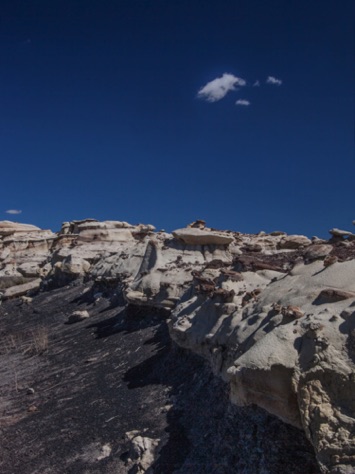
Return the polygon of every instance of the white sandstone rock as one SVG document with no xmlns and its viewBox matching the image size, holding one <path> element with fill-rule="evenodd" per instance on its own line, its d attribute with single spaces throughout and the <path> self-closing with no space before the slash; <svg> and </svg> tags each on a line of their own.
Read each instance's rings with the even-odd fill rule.
<svg viewBox="0 0 355 474">
<path fill-rule="evenodd" d="M 336 228 L 332 228 L 334 229 L 329 230 L 329 233 L 335 237 L 348 237 L 355 238 L 355 234 L 352 234 L 354 233 L 348 231 L 342 230 Z"/>
<path fill-rule="evenodd" d="M 234 238 L 230 235 L 198 228 L 188 227 L 189 228 L 178 229 L 172 232 L 173 236 L 178 239 L 182 240 L 185 244 L 190 245 L 227 245 L 234 241 Z"/>
<path fill-rule="evenodd" d="M 331 252 L 333 248 L 332 245 L 326 244 L 313 244 L 309 246 L 308 246 L 306 251 L 304 255 L 306 259 L 310 260 L 314 260 L 322 258 L 327 256 Z"/>
<path fill-rule="evenodd" d="M 0 236 L 3 236 L 10 235 L 16 232 L 27 232 L 40 231 L 41 229 L 33 225 L 27 224 L 23 224 L 4 220 L 6 221 L 0 221 Z"/>
<path fill-rule="evenodd" d="M 144 436 L 140 435 L 138 431 L 134 430 L 126 433 L 126 439 L 129 443 L 129 457 L 131 464 L 135 465 L 137 473 L 143 473 L 147 472 L 155 460 L 160 439 L 154 439 Z"/>
<path fill-rule="evenodd" d="M 18 297 L 25 295 L 30 291 L 36 290 L 40 287 L 42 280 L 38 278 L 29 282 L 10 287 L 4 290 L 3 299 L 8 299 Z"/>
<path fill-rule="evenodd" d="M 311 240 L 304 236 L 300 235 L 291 235 L 287 236 L 284 236 L 281 240 L 279 244 L 279 248 L 282 249 L 296 249 L 308 246 L 312 243 Z"/>
<path fill-rule="evenodd" d="M 88 311 L 86 310 L 76 310 L 78 311 L 74 311 L 68 318 L 68 321 L 66 321 L 70 324 L 82 321 L 83 320 L 88 319 L 90 316 Z"/>
</svg>

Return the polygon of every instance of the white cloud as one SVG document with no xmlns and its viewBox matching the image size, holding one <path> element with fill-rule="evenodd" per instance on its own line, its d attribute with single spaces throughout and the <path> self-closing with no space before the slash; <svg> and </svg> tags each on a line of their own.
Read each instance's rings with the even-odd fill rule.
<svg viewBox="0 0 355 474">
<path fill-rule="evenodd" d="M 248 100 L 242 99 L 240 99 L 236 101 L 236 105 L 244 106 L 248 106 L 250 105 L 250 101 Z"/>
<path fill-rule="evenodd" d="M 245 86 L 247 82 L 243 79 L 227 73 L 225 73 L 221 76 L 209 82 L 203 87 L 198 91 L 197 97 L 205 100 L 209 102 L 215 102 L 220 100 L 225 97 L 228 92 L 235 90 L 235 86 Z"/>
<path fill-rule="evenodd" d="M 270 84 L 280 86 L 282 84 L 282 80 L 279 79 L 272 76 L 268 76 L 267 80 L 266 81 L 267 84 Z"/>
<path fill-rule="evenodd" d="M 16 215 L 21 214 L 22 212 L 22 210 L 10 209 L 5 211 L 7 214 Z"/>
<path fill-rule="evenodd" d="M 260 85 L 260 81 L 258 80 L 256 80 L 253 85 L 253 87 L 259 87 Z"/>
</svg>

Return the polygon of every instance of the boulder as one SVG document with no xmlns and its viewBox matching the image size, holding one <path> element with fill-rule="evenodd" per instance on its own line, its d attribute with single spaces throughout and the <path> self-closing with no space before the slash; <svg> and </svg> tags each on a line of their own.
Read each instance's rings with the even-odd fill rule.
<svg viewBox="0 0 355 474">
<path fill-rule="evenodd" d="M 354 234 L 351 232 L 343 230 L 341 230 L 337 228 L 334 228 L 328 231 L 332 236 L 341 238 L 348 237 L 355 238 L 355 234 Z"/>
<path fill-rule="evenodd" d="M 172 232 L 173 236 L 188 245 L 228 245 L 234 241 L 234 238 L 230 235 L 226 234 L 193 227 L 187 227 L 189 228 L 178 229 Z"/>
<path fill-rule="evenodd" d="M 332 245 L 326 244 L 312 244 L 307 248 L 305 253 L 304 256 L 307 260 L 312 260 L 321 259 L 325 257 L 330 254 L 330 253 L 333 249 Z"/>
<path fill-rule="evenodd" d="M 353 292 L 344 291 L 339 289 L 335 289 L 329 288 L 321 291 L 318 296 L 314 303 L 315 304 L 321 304 L 338 302 L 344 300 L 351 298 L 355 298 L 355 293 Z"/>
<path fill-rule="evenodd" d="M 38 262 L 25 262 L 18 266 L 18 272 L 20 273 L 25 277 L 38 277 L 40 273 L 40 268 L 38 264 Z"/>
<path fill-rule="evenodd" d="M 60 265 L 60 268 L 58 264 L 58 266 L 64 274 L 65 273 L 75 275 L 83 275 L 88 272 L 91 266 L 89 262 L 83 258 L 69 255 Z"/>
<path fill-rule="evenodd" d="M 140 435 L 138 431 L 134 430 L 135 431 L 127 432 L 125 436 L 126 440 L 129 444 L 129 460 L 130 464 L 134 466 L 134 471 L 130 470 L 129 472 L 143 473 L 147 472 L 155 460 L 160 439 L 154 439 L 144 436 Z"/>
<path fill-rule="evenodd" d="M 200 219 L 189 224 L 187 227 L 191 228 L 195 228 L 204 229 L 206 226 L 206 222 L 204 220 L 200 220 Z"/>
<path fill-rule="evenodd" d="M 310 239 L 304 236 L 300 235 L 290 235 L 282 238 L 279 244 L 279 248 L 282 249 L 293 249 L 291 250 L 302 248 L 308 246 L 312 243 Z"/>
<path fill-rule="evenodd" d="M 23 284 L 21 284 L 7 288 L 4 292 L 3 299 L 5 300 L 6 299 L 13 298 L 25 295 L 29 292 L 35 290 L 39 288 L 42 280 L 39 278 Z"/>
<path fill-rule="evenodd" d="M 68 318 L 68 323 L 71 324 L 87 319 L 90 317 L 89 312 L 86 310 L 77 310 L 79 311 L 74 311 Z"/>
</svg>

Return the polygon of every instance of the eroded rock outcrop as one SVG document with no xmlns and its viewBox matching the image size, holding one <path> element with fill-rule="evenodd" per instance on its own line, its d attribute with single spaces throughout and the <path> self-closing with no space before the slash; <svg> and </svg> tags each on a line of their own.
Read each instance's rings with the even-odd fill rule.
<svg viewBox="0 0 355 474">
<path fill-rule="evenodd" d="M 0 223 L 0 281 L 5 299 L 29 294 L 41 286 L 65 284 L 70 279 L 85 278 L 116 287 L 130 305 L 163 309 L 168 315 L 171 338 L 180 346 L 201 355 L 209 361 L 214 372 L 230 384 L 232 402 L 239 405 L 256 404 L 290 424 L 302 428 L 314 446 L 319 463 L 324 472 L 342 473 L 354 472 L 355 466 L 355 380 L 354 373 L 355 351 L 355 242 L 350 233 L 332 228 L 330 241 L 297 235 L 289 236 L 282 232 L 262 233 L 252 235 L 226 231 L 216 231 L 206 227 L 204 221 L 198 221 L 172 233 L 155 232 L 152 225 L 131 225 L 125 222 L 86 220 L 65 223 L 58 234 L 21 224 Z"/>
<path fill-rule="evenodd" d="M 126 432 L 126 440 L 129 445 L 129 449 L 128 460 L 127 464 L 130 466 L 130 473 L 134 474 L 154 472 L 150 468 L 154 462 L 160 439 L 153 439 L 146 436 L 142 436 L 138 431 Z"/>
<path fill-rule="evenodd" d="M 15 285 L 28 283 L 46 275 L 50 267 L 46 265 L 51 258 L 51 250 L 56 234 L 48 230 L 42 230 L 35 226 L 24 224 L 19 224 L 8 221 L 2 221 L 0 224 L 0 289 L 5 289 Z M 11 296 L 16 296 L 17 291 L 10 291 Z"/>
<path fill-rule="evenodd" d="M 233 237 L 228 235 L 224 234 L 218 232 L 210 231 L 204 229 L 189 227 L 190 228 L 180 229 L 173 231 L 173 236 L 186 244 L 191 245 L 229 245 L 234 239 Z"/>
</svg>

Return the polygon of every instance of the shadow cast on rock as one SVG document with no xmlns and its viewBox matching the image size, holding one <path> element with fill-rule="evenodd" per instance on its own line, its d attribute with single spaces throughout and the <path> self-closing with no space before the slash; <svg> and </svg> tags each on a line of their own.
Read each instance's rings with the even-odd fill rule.
<svg viewBox="0 0 355 474">
<path fill-rule="evenodd" d="M 96 335 L 98 339 L 103 338 L 122 332 L 130 333 L 145 329 L 157 325 L 166 319 L 168 313 L 165 311 L 152 308 L 138 308 L 133 306 L 129 306 L 125 308 L 122 307 L 120 311 L 115 315 L 103 321 L 91 324 L 86 327 L 89 329 L 96 328 Z"/>
<path fill-rule="evenodd" d="M 167 426 L 165 430 L 166 435 L 162 439 L 162 447 L 157 458 L 151 468 L 155 474 L 171 474 L 181 467 L 189 454 L 191 447 L 187 429 L 182 422 L 186 410 L 185 406 L 189 397 L 195 390 L 190 390 L 195 385 L 195 378 L 199 371 L 205 364 L 198 356 L 192 356 L 172 343 L 169 337 L 167 324 L 163 322 L 159 327 L 154 337 L 147 342 L 160 344 L 153 356 L 125 372 L 123 380 L 128 384 L 129 389 L 141 388 L 147 385 L 160 385 L 169 387 L 170 406 L 166 408 L 167 412 Z"/>
<path fill-rule="evenodd" d="M 344 322 L 339 325 L 339 329 L 342 334 L 347 334 L 346 346 L 348 351 L 348 354 L 352 361 L 355 362 L 355 310 Z"/>
</svg>

